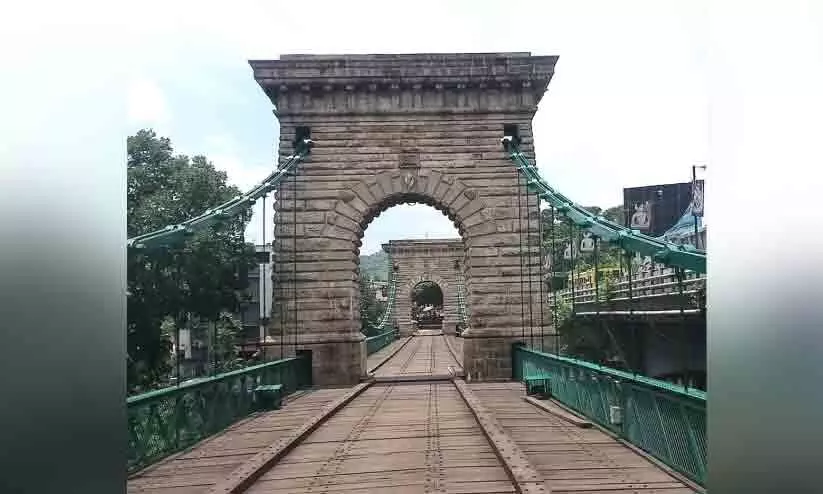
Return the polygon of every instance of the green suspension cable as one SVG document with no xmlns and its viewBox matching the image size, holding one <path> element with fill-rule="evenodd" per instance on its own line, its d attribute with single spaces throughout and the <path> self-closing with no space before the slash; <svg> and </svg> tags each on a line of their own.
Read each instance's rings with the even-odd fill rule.
<svg viewBox="0 0 823 494">
<path fill-rule="evenodd" d="M 286 324 L 286 308 L 285 299 L 286 301 L 285 267 L 282 259 L 275 263 L 276 275 L 278 282 L 277 286 L 279 311 L 278 315 L 280 320 L 280 335 L 279 339 L 280 355 L 281 361 L 284 357 L 284 346 L 286 338 L 285 328 Z M 284 224 L 279 221 L 276 226 L 280 233 L 275 235 L 277 240 L 278 249 L 273 249 L 274 253 L 281 252 L 285 249 L 283 240 Z M 282 213 L 282 194 L 278 201 L 278 208 Z"/>
<path fill-rule="evenodd" d="M 569 225 L 570 239 L 569 243 L 571 266 L 571 301 L 572 315 L 575 311 L 576 301 L 576 262 L 575 255 L 577 239 L 575 235 L 574 225 L 573 221 L 569 221 Z"/>
<path fill-rule="evenodd" d="M 533 303 L 534 289 L 533 284 L 532 241 L 533 237 L 531 227 L 531 219 L 530 196 L 527 188 L 525 192 L 526 204 L 527 245 L 528 253 L 528 257 L 527 261 L 528 269 L 528 278 L 529 286 L 528 290 L 529 304 L 529 323 L 530 347 L 534 349 L 534 324 Z"/>
<path fill-rule="evenodd" d="M 595 289 L 596 313 L 599 317 L 600 309 L 600 301 L 599 282 L 599 278 L 598 274 L 599 270 L 599 255 L 598 248 L 599 244 L 598 237 L 593 237 L 594 245 L 594 279 Z"/>
<path fill-rule="evenodd" d="M 683 282 L 684 274 L 682 269 L 676 268 L 675 272 L 678 286 L 678 296 L 680 304 L 681 332 L 682 336 L 681 338 L 683 367 L 683 385 L 685 390 L 688 391 L 689 386 L 688 382 L 689 370 L 689 341 L 687 328 L 688 324 L 685 312 L 684 287 Z"/>
<path fill-rule="evenodd" d="M 175 355 L 176 377 L 176 385 L 179 386 L 181 381 L 180 349 L 180 327 L 183 322 L 183 304 L 180 305 L 177 315 L 177 320 L 175 326 L 176 335 L 175 338 Z M 182 300 L 183 287 L 180 256 L 179 254 L 175 256 L 176 272 L 176 283 Z"/>
<path fill-rule="evenodd" d="M 628 295 L 630 318 L 633 314 L 634 309 L 633 302 L 633 273 L 632 256 L 630 251 L 626 251 L 627 255 L 627 270 L 628 274 L 627 278 L 628 282 Z"/>
<path fill-rule="evenodd" d="M 268 328 L 266 322 L 269 316 L 266 301 L 267 294 L 266 287 L 266 266 L 269 264 L 263 264 L 259 269 L 262 286 L 261 295 L 262 296 L 263 314 L 264 321 L 260 323 L 263 327 L 263 332 L 258 327 L 258 358 L 262 359 L 264 337 L 262 333 L 266 332 Z M 268 252 L 266 244 L 266 200 L 268 193 L 262 197 L 262 243 L 264 251 L 268 256 L 268 261 L 271 262 L 270 254 Z"/>
<path fill-rule="evenodd" d="M 553 206 L 549 205 L 551 216 L 551 221 L 550 226 L 551 230 L 550 234 L 552 238 L 551 241 L 551 271 L 550 276 L 553 301 L 552 312 L 555 349 L 555 354 L 559 355 L 559 351 L 560 347 L 559 342 L 559 333 L 557 311 L 557 306 L 558 302 L 555 275 L 556 269 L 555 265 L 556 261 L 556 238 L 555 211 Z"/>
<path fill-rule="evenodd" d="M 632 328 L 632 333 L 633 353 L 637 355 L 632 369 L 635 376 L 638 374 L 637 368 L 640 366 L 638 350 L 639 346 L 637 331 L 637 323 L 634 318 L 633 313 L 634 309 L 633 294 L 633 280 L 632 273 L 633 269 L 632 262 L 632 252 L 621 249 L 621 252 L 624 252 L 627 263 L 628 300 L 629 306 L 629 322 Z"/>
<path fill-rule="evenodd" d="M 556 207 L 561 214 L 568 218 L 578 226 L 585 229 L 607 241 L 652 258 L 656 262 L 672 266 L 676 266 L 702 273 L 706 273 L 706 256 L 704 251 L 700 251 L 689 245 L 678 245 L 648 236 L 591 213 L 555 190 L 543 179 L 520 150 L 513 136 L 504 136 L 501 141 L 505 150 L 520 172 L 527 180 L 527 187 L 539 193 L 540 197 Z"/>
<path fill-rule="evenodd" d="M 524 286 L 525 278 L 524 274 L 523 237 L 522 212 L 521 189 L 521 175 L 517 174 L 517 193 L 518 215 L 518 228 L 520 257 L 520 278 L 521 312 L 521 339 L 525 339 L 525 301 Z"/>
<path fill-rule="evenodd" d="M 293 216 L 292 247 L 292 267 L 293 279 L 292 283 L 293 301 L 293 317 L 294 321 L 293 334 L 293 352 L 296 356 L 298 341 L 298 310 L 297 306 L 298 302 L 297 284 L 297 170 L 295 166 L 292 173 L 292 194 Z"/>
<path fill-rule="evenodd" d="M 277 188 L 288 173 L 292 169 L 309 154 L 314 143 L 311 139 L 304 139 L 297 144 L 296 153 L 287 157 L 285 162 L 274 172 L 245 194 L 241 194 L 213 208 L 207 209 L 204 213 L 179 223 L 167 225 L 166 227 L 127 239 L 127 248 L 145 249 L 154 248 L 179 242 L 199 231 L 224 219 L 238 215 L 255 203 L 257 199 Z"/>
<path fill-rule="evenodd" d="M 545 302 L 544 291 L 545 276 L 544 271 L 544 259 L 543 252 L 544 246 L 543 217 L 540 208 L 540 198 L 536 194 L 538 217 L 538 227 L 539 231 L 538 236 L 539 240 L 538 244 L 539 266 L 539 289 L 540 303 L 538 306 L 540 310 L 540 329 L 539 333 L 540 341 L 540 347 L 541 351 L 545 351 L 545 335 L 544 312 L 544 306 Z"/>
</svg>

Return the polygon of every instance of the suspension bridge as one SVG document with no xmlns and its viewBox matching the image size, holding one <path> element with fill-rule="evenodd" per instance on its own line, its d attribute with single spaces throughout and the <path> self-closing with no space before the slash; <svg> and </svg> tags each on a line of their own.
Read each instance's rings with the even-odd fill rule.
<svg viewBox="0 0 823 494">
<path fill-rule="evenodd" d="M 128 239 L 129 249 L 149 256 L 154 249 L 171 249 L 223 219 L 242 213 L 258 200 L 274 197 L 273 303 L 265 340 L 260 342 L 265 362 L 129 398 L 129 492 L 185 493 L 288 492 L 576 492 L 686 493 L 706 491 L 706 393 L 683 381 L 678 384 L 649 376 L 631 355 L 612 367 L 571 354 L 562 329 L 571 322 L 592 321 L 612 337 L 617 323 L 668 321 L 687 327 L 690 319 L 704 314 L 705 252 L 642 234 L 590 212 L 553 188 L 536 167 L 531 121 L 553 75 L 557 58 L 523 53 L 318 56 L 288 55 L 276 60 L 250 62 L 257 82 L 272 102 L 280 123 L 279 166 L 252 190 L 186 221 Z M 452 219 L 460 235 L 434 256 L 389 243 L 387 309 L 365 337 L 359 312 L 358 253 L 365 229 L 382 211 L 402 203 L 430 204 Z M 408 324 L 408 288 L 424 278 L 448 285 L 445 331 L 414 331 Z M 598 261 L 607 250 L 620 252 L 619 276 L 606 284 Z M 569 250 L 568 284 L 560 289 L 551 281 L 561 269 L 555 255 L 565 241 Z M 638 276 L 631 261 L 637 256 L 650 259 L 658 271 Z M 593 262 L 593 277 L 579 276 L 574 260 L 584 255 Z M 431 257 L 428 271 L 408 259 L 411 254 Z M 627 345 L 613 337 L 616 348 Z"/>
</svg>

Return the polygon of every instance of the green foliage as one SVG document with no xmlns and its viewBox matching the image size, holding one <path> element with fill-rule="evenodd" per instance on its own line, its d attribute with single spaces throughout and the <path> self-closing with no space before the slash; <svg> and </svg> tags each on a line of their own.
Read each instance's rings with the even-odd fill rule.
<svg viewBox="0 0 823 494">
<path fill-rule="evenodd" d="M 442 291 L 437 284 L 429 281 L 425 281 L 417 284 L 412 291 L 412 298 L 413 302 L 420 306 L 432 305 L 433 306 L 443 306 L 443 295 Z"/>
<path fill-rule="evenodd" d="M 219 321 L 221 312 L 237 310 L 239 292 L 247 287 L 246 274 L 254 264 L 254 247 L 244 242 L 243 233 L 250 216 L 250 210 L 237 217 L 228 219 L 189 238 L 183 244 L 173 248 L 147 251 L 130 250 L 128 254 L 127 347 L 127 375 L 129 390 L 134 393 L 151 389 L 166 381 L 171 368 L 170 345 L 167 334 L 169 318 L 182 327 L 187 319 Z M 127 236 L 132 237 L 196 215 L 239 194 L 238 189 L 226 183 L 227 176 L 204 157 L 175 155 L 169 138 L 158 138 L 152 130 L 142 130 L 127 139 Z"/>
<path fill-rule="evenodd" d="M 579 246 L 582 239 L 582 233 L 579 228 L 570 228 L 569 222 L 558 213 L 555 214 L 553 227 L 550 210 L 544 209 L 541 213 L 543 232 L 543 258 L 551 258 L 552 271 L 558 274 L 554 280 L 556 289 L 565 289 L 572 271 L 578 274 L 592 269 L 596 266 L 594 253 L 583 253 L 579 251 Z M 620 248 L 604 242 L 599 242 L 596 264 L 601 268 L 616 268 L 620 266 L 621 258 Z M 611 220 L 620 219 L 615 216 L 615 211 L 622 213 L 622 206 L 618 206 L 604 210 L 595 206 L 583 208 L 594 214 L 601 214 Z M 572 238 L 576 247 L 573 260 L 564 258 L 565 251 Z"/>
<path fill-rule="evenodd" d="M 563 297 L 559 297 L 555 299 L 556 323 L 558 328 L 563 327 L 568 319 L 572 316 L 572 304 Z"/>
<path fill-rule="evenodd" d="M 608 302 L 612 300 L 615 296 L 616 284 L 615 277 L 607 275 L 602 277 L 599 283 L 599 297 L 601 302 Z"/>
<path fill-rule="evenodd" d="M 377 281 L 388 281 L 388 273 L 387 269 L 388 263 L 388 253 L 382 250 L 369 255 L 360 255 L 360 268 L 361 278 L 367 277 Z"/>
<path fill-rule="evenodd" d="M 243 360 L 239 356 L 239 350 L 237 346 L 237 341 L 243 330 L 241 323 L 230 312 L 222 312 L 214 323 L 216 340 L 214 346 L 214 351 L 216 352 L 217 372 L 225 372 L 241 368 L 245 365 Z"/>
<path fill-rule="evenodd" d="M 620 205 L 609 208 L 602 211 L 601 215 L 607 219 L 617 224 L 622 225 L 626 225 L 625 218 L 625 213 L 623 205 Z"/>
<path fill-rule="evenodd" d="M 376 295 L 377 288 L 374 284 L 374 280 L 366 275 L 361 274 L 360 279 L 360 305 L 361 327 L 361 332 L 368 336 L 372 336 L 376 334 L 374 330 L 382 315 L 386 308 L 384 303 L 377 300 Z"/>
<path fill-rule="evenodd" d="M 543 245 L 544 256 L 552 258 L 553 271 L 558 275 L 553 279 L 554 289 L 559 290 L 569 287 L 569 281 L 573 273 L 577 275 L 593 270 L 596 264 L 599 269 L 618 268 L 621 262 L 625 262 L 619 247 L 610 245 L 605 242 L 599 242 L 596 263 L 594 252 L 583 253 L 578 250 L 583 235 L 579 228 L 573 228 L 574 238 L 568 222 L 559 213 L 555 215 L 554 227 L 552 227 L 550 210 L 543 210 L 542 215 L 544 240 Z M 597 330 L 578 318 L 573 317 L 572 306 L 569 301 L 559 298 L 556 303 L 557 328 L 560 335 L 560 352 L 565 355 L 571 355 L 594 362 L 605 363 L 610 355 L 611 343 Z M 607 302 L 612 299 L 616 288 L 614 274 L 601 271 L 598 276 L 599 294 L 601 302 Z M 617 206 L 603 210 L 596 206 L 583 208 L 593 214 L 604 216 L 607 220 L 623 225 L 623 206 Z M 573 237 L 577 248 L 574 253 L 574 261 L 564 258 L 565 249 Z"/>
</svg>

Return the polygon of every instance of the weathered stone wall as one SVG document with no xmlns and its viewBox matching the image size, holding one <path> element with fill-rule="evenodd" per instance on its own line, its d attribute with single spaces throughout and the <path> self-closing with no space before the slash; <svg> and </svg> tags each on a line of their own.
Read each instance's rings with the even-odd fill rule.
<svg viewBox="0 0 823 494">
<path fill-rule="evenodd" d="M 534 160 L 531 120 L 552 76 L 557 57 L 534 57 L 527 53 L 490 54 L 382 55 L 336 56 L 292 55 L 273 61 L 251 61 L 255 78 L 275 105 L 280 124 L 280 159 L 293 153 L 293 141 L 308 127 L 316 144 L 308 161 L 301 165 L 294 181 L 282 185 L 275 206 L 275 293 L 270 335 L 276 340 L 283 334 L 299 348 L 312 349 L 317 384 L 354 383 L 364 374 L 358 305 L 357 274 L 358 251 L 364 230 L 379 213 L 397 204 L 413 202 L 429 204 L 444 212 L 456 224 L 465 245 L 465 277 L 470 315 L 464 354 L 466 371 L 471 379 L 502 377 L 511 369 L 499 361 L 507 359 L 509 342 L 525 331 L 521 308 L 525 305 L 539 306 L 539 276 L 529 277 L 531 289 L 522 290 L 523 270 L 538 273 L 536 197 L 525 197 L 525 186 L 499 143 L 506 125 L 518 129 L 525 155 Z M 521 258 L 523 244 L 530 240 L 535 252 Z M 484 339 L 476 345 L 469 343 L 472 338 Z"/>
<path fill-rule="evenodd" d="M 443 329 L 445 333 L 454 333 L 458 319 L 458 290 L 459 270 L 463 269 L 465 249 L 462 239 L 432 240 L 395 240 L 383 245 L 383 249 L 390 254 L 393 263 L 396 267 L 397 287 L 395 314 L 401 336 L 413 333 L 415 329 L 411 321 L 412 293 L 415 286 L 424 281 L 430 281 L 436 283 L 443 293 Z"/>
</svg>

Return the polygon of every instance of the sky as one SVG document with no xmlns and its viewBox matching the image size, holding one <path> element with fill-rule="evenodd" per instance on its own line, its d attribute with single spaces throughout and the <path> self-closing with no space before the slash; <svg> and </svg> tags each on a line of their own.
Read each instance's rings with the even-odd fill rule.
<svg viewBox="0 0 823 494">
<path fill-rule="evenodd" d="M 81 131 L 89 141 L 76 143 L 78 173 L 82 173 L 82 145 L 121 146 L 125 153 L 125 137 L 146 126 L 171 139 L 177 153 L 205 155 L 239 187 L 246 190 L 273 170 L 278 130 L 272 105 L 253 79 L 248 59 L 272 59 L 287 53 L 387 53 L 528 51 L 538 55 L 559 55 L 556 72 L 533 120 L 538 169 L 548 182 L 581 205 L 613 206 L 622 202 L 622 187 L 690 181 L 692 164 L 706 164 L 708 152 L 708 97 L 706 91 L 706 21 L 703 2 L 691 0 L 557 1 L 447 1 L 384 2 L 313 2 L 309 11 L 296 2 L 163 2 L 145 0 L 122 11 L 110 3 L 83 2 L 60 3 L 24 2 L 15 13 L 0 20 L 0 59 L 3 69 L 0 104 L 9 118 L 0 120 L 0 130 L 7 138 L 0 145 L 0 158 L 16 157 L 30 146 L 43 146 L 44 138 L 62 140 L 60 127 L 79 112 L 100 117 Z M 361 253 L 372 253 L 389 239 L 457 236 L 448 218 L 428 206 L 398 206 L 382 214 L 367 229 Z M 262 205 L 258 202 L 246 239 L 260 243 L 263 237 Z M 266 213 L 266 240 L 272 239 L 271 211 Z M 49 89 L 59 83 L 61 98 Z M 28 43 L 15 42 L 25 34 Z"/>
</svg>

